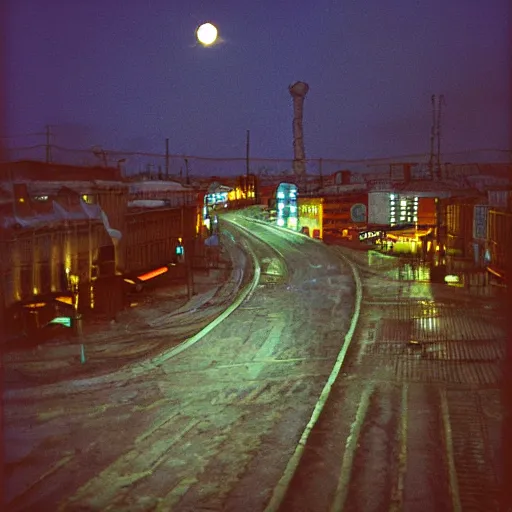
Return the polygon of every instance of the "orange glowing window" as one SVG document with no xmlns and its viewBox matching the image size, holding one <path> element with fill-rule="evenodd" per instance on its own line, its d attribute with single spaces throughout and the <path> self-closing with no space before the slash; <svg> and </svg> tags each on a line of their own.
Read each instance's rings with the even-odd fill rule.
<svg viewBox="0 0 512 512">
<path fill-rule="evenodd" d="M 161 267 L 161 268 L 151 271 L 142 275 L 138 276 L 138 279 L 142 281 L 146 281 L 165 273 L 168 271 L 168 267 Z"/>
</svg>

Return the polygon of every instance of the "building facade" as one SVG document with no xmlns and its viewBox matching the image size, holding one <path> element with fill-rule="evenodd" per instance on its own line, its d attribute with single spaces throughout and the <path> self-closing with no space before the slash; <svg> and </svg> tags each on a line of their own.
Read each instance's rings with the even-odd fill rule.
<svg viewBox="0 0 512 512">
<path fill-rule="evenodd" d="M 122 306 L 123 276 L 148 272 L 159 266 L 172 264 L 177 246 L 191 241 L 197 236 L 199 216 L 197 191 L 174 183 L 151 182 L 130 184 L 114 169 L 59 166 L 37 162 L 20 162 L 0 165 L 0 232 L 2 300 L 0 306 L 12 334 L 28 333 L 45 325 L 60 314 L 75 319 L 90 312 L 106 314 L 113 317 Z"/>
</svg>

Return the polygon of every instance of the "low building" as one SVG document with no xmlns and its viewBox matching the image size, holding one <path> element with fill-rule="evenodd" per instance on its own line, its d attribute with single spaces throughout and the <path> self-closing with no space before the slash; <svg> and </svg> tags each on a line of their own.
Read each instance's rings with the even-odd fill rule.
<svg viewBox="0 0 512 512">
<path fill-rule="evenodd" d="M 196 204 L 178 207 L 169 206 L 168 200 L 156 200 L 140 199 L 129 202 L 127 215 L 126 250 L 126 265 L 124 269 L 124 274 L 133 277 L 138 277 L 161 268 L 167 267 L 176 261 L 177 247 L 186 246 L 198 236 L 198 208 Z"/>
<path fill-rule="evenodd" d="M 117 170 L 106 168 L 86 168 L 27 162 L 0 165 L 0 212 L 1 216 L 0 241 L 2 252 L 0 271 L 2 282 L 2 310 L 9 314 L 11 330 L 20 332 L 43 326 L 64 307 L 72 318 L 91 310 L 113 317 L 122 306 L 122 276 L 136 274 L 146 275 L 165 264 L 170 265 L 179 245 L 191 242 L 197 235 L 200 224 L 197 190 L 174 183 L 150 181 L 129 184 Z"/>
<path fill-rule="evenodd" d="M 502 187 L 488 192 L 487 231 L 487 240 L 486 250 L 484 256 L 484 261 L 491 276 L 500 282 L 504 282 L 507 277 L 508 262 L 511 260 L 509 255 L 512 245 L 512 190 L 508 187 Z"/>
<path fill-rule="evenodd" d="M 312 237 L 318 239 L 323 239 L 323 198 L 319 197 L 303 197 L 299 196 L 298 201 L 298 221 L 299 231 Z"/>
<path fill-rule="evenodd" d="M 348 190 L 337 195 L 327 194 L 323 196 L 323 235 L 325 239 L 334 238 L 349 238 L 354 230 L 364 229 L 368 222 L 368 193 L 358 190 Z"/>
<path fill-rule="evenodd" d="M 386 246 L 390 246 L 394 252 L 418 254 L 426 257 L 436 251 L 440 213 L 441 202 L 443 198 L 450 197 L 451 193 L 445 184 L 424 180 L 399 181 L 382 181 L 377 184 L 369 191 L 368 208 L 368 228 L 372 230 L 381 230 L 386 232 Z"/>
<path fill-rule="evenodd" d="M 112 232 L 106 226 L 102 210 L 96 205 L 87 204 L 77 193 L 65 187 L 50 195 L 31 197 L 25 183 L 2 184 L 3 198 L 1 206 L 1 225 L 2 267 L 4 302 L 12 335 L 16 332 L 28 332 L 45 324 L 65 309 L 69 314 L 90 309 L 94 304 L 93 276 L 92 271 L 94 264 L 102 266 L 102 248 L 113 247 Z"/>
</svg>

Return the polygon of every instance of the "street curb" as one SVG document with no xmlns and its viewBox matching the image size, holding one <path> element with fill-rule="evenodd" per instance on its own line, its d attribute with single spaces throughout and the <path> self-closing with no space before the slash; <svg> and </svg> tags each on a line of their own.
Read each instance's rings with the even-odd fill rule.
<svg viewBox="0 0 512 512">
<path fill-rule="evenodd" d="M 293 454 L 288 462 L 283 474 L 273 491 L 272 496 L 268 504 L 265 508 L 265 512 L 277 512 L 281 505 L 288 491 L 290 484 L 302 458 L 310 434 L 318 420 L 329 397 L 332 387 L 337 379 L 358 323 L 362 301 L 363 289 L 361 279 L 357 268 L 349 259 L 342 255 L 339 255 L 347 264 L 351 268 L 356 286 L 356 298 L 354 307 L 354 311 L 348 332 L 345 336 L 344 341 L 333 368 L 316 404 L 311 417 L 305 429 L 302 434 Z"/>
<path fill-rule="evenodd" d="M 249 252 L 253 260 L 254 270 L 254 275 L 252 280 L 238 295 L 234 302 L 229 306 L 216 318 L 198 333 L 180 344 L 174 347 L 166 353 L 160 355 L 147 362 L 138 363 L 143 372 L 153 369 L 182 352 L 199 341 L 236 310 L 247 298 L 251 296 L 259 281 L 261 273 L 261 269 L 254 251 L 248 245 L 243 244 L 246 251 Z M 136 375 L 141 372 L 137 372 L 137 365 L 133 364 L 132 370 Z"/>
</svg>

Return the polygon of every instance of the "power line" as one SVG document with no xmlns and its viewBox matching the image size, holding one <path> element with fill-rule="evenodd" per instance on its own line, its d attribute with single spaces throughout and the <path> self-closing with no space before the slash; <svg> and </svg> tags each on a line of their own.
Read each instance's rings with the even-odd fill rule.
<svg viewBox="0 0 512 512">
<path fill-rule="evenodd" d="M 246 158 L 241 156 L 237 157 L 214 157 L 189 155 L 134 151 L 114 150 L 104 149 L 105 154 L 112 157 L 136 157 L 157 158 L 173 160 L 186 158 L 190 160 L 209 162 L 226 162 L 239 163 L 246 162 Z M 420 160 L 427 161 L 428 153 L 409 153 L 411 154 L 395 155 L 367 158 L 353 159 L 331 158 L 306 158 L 307 163 L 317 162 L 321 159 L 324 164 L 337 164 L 341 165 L 348 164 L 372 164 L 376 165 L 403 161 L 406 160 Z M 54 151 L 61 152 L 89 155 L 93 154 L 92 148 L 85 149 L 81 148 L 73 148 L 52 144 L 49 141 L 53 134 L 46 132 L 47 139 L 45 144 L 39 144 L 28 146 L 15 146 L 8 149 L 12 152 L 26 151 L 43 148 L 47 151 L 47 160 L 50 161 L 54 155 Z M 497 153 L 505 155 L 512 156 L 512 149 L 484 148 L 479 148 L 475 149 L 471 149 L 448 152 L 444 153 L 444 158 L 481 153 Z M 259 157 L 253 156 L 252 160 L 260 163 L 289 164 L 294 158 L 281 158 Z"/>
<path fill-rule="evenodd" d="M 36 144 L 38 145 L 26 146 L 21 147 L 7 148 L 7 150 L 12 152 L 17 151 L 23 151 L 41 148 L 45 148 L 47 146 L 44 144 Z"/>
<path fill-rule="evenodd" d="M 38 136 L 44 136 L 46 132 L 36 132 L 32 133 L 19 134 L 4 136 L 0 137 L 0 140 L 5 140 L 21 138 L 27 137 Z"/>
</svg>

